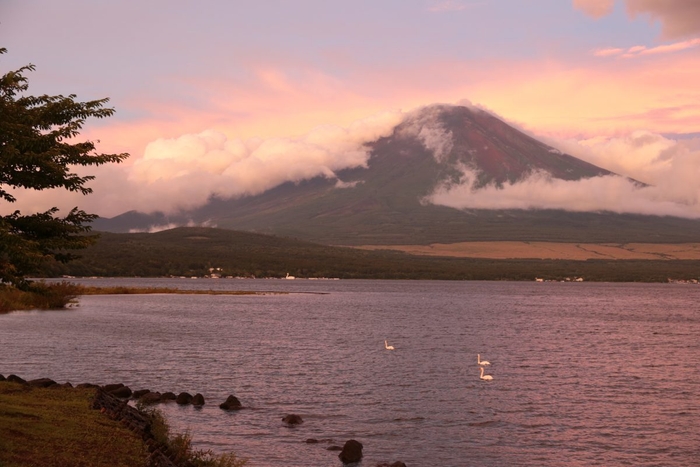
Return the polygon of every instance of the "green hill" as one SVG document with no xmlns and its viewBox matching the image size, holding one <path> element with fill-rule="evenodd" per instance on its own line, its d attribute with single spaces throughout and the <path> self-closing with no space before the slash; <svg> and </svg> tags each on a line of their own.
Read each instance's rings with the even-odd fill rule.
<svg viewBox="0 0 700 467">
<path fill-rule="evenodd" d="M 509 280 L 532 280 L 536 277 L 559 280 L 583 276 L 585 280 L 665 282 L 668 278 L 691 279 L 700 277 L 700 261 L 647 261 L 597 260 L 579 261 L 557 260 L 505 260 L 450 258 L 414 256 L 398 252 L 357 250 L 350 248 L 326 246 L 299 240 L 231 230 L 202 228 L 177 228 L 152 234 L 141 233 L 127 234 L 103 233 L 97 244 L 80 252 L 81 258 L 67 264 L 50 263 L 41 274 L 47 277 L 58 277 L 62 275 L 83 276 L 126 277 L 203 276 L 209 274 L 211 267 L 224 276 L 284 277 L 287 273 L 299 277 L 320 277 L 390 279 Z"/>
</svg>

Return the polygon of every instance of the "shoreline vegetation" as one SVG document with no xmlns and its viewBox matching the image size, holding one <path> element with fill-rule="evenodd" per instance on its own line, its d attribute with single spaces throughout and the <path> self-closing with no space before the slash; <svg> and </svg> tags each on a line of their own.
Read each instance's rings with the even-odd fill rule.
<svg viewBox="0 0 700 467">
<path fill-rule="evenodd" d="M 158 409 L 134 408 L 147 423 L 145 432 L 140 432 L 108 410 L 97 410 L 95 405 L 100 388 L 90 387 L 74 387 L 68 383 L 46 387 L 25 382 L 20 378 L 10 381 L 0 376 L 0 440 L 0 465 L 4 467 L 17 467 L 29 465 L 50 465 L 56 467 L 104 466 L 117 467 L 149 467 L 162 464 L 162 453 L 166 451 L 172 458 L 167 465 L 199 467 L 242 467 L 247 460 L 237 458 L 235 453 L 214 454 L 210 451 L 197 450 L 192 447 L 190 433 L 172 433 L 167 421 Z"/>
<path fill-rule="evenodd" d="M 39 281 L 31 283 L 29 290 L 21 290 L 9 285 L 0 285 L 0 314 L 15 311 L 31 310 L 36 309 L 40 310 L 59 309 L 70 307 L 80 295 L 115 295 L 138 294 L 178 294 L 201 295 L 256 295 L 285 294 L 285 292 L 232 291 L 196 290 L 185 290 L 176 288 L 158 287 L 127 287 L 123 286 L 105 287 L 85 286 L 68 282 L 47 283 Z"/>
<path fill-rule="evenodd" d="M 354 247 L 322 245 L 296 239 L 253 233 L 201 227 L 181 227 L 154 233 L 117 234 L 102 232 L 97 243 L 80 252 L 80 257 L 65 264 L 49 261 L 34 273 L 37 277 L 50 278 L 73 277 L 155 277 L 284 278 L 286 274 L 299 278 L 316 279 L 455 280 L 534 281 L 536 277 L 554 281 L 582 277 L 585 281 L 608 282 L 659 282 L 700 279 L 700 243 L 638 243 L 571 243 L 562 238 L 560 242 L 544 242 L 535 238 L 517 242 L 502 241 L 415 245 L 373 245 L 371 250 Z"/>
<path fill-rule="evenodd" d="M 151 287 L 117 286 L 108 287 L 88 286 L 72 283 L 67 280 L 50 282 L 39 279 L 31 283 L 25 291 L 8 284 L 0 284 L 0 314 L 8 313 L 13 311 L 44 310 L 68 308 L 76 304 L 76 300 L 79 296 L 90 295 L 115 295 L 160 294 L 210 295 L 266 295 L 275 294 L 284 295 L 290 292 L 276 291 L 214 290 L 210 289 L 204 290 L 182 289 L 171 287 Z M 586 281 L 605 282 L 631 282 L 700 284 L 700 280 L 694 277 L 698 272 L 696 262 L 691 262 L 689 272 L 696 273 L 686 279 L 687 274 L 682 274 L 681 278 L 671 277 L 672 271 L 661 271 L 661 276 L 653 277 L 644 279 L 637 277 L 625 280 L 608 279 L 587 275 L 580 268 L 575 275 L 564 277 L 563 271 L 555 275 L 545 273 L 539 277 L 502 277 L 458 279 L 459 280 L 508 280 L 546 282 L 582 282 Z M 403 279 L 430 279 L 422 277 L 411 277 Z M 398 279 L 393 277 L 373 278 L 376 279 Z M 653 261 L 642 260 L 641 263 L 648 263 Z M 324 292 L 300 292 L 322 294 Z M 313 280 L 319 278 L 309 277 L 306 280 Z M 232 278 L 231 280 L 246 279 L 244 278 Z M 636 264 L 638 269 L 642 264 Z"/>
</svg>

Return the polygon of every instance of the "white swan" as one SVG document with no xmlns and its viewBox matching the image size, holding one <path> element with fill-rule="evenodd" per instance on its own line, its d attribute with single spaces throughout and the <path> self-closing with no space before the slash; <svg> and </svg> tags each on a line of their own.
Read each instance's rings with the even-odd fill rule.
<svg viewBox="0 0 700 467">
<path fill-rule="evenodd" d="M 484 375 L 484 369 L 483 367 L 479 367 L 480 371 L 481 369 L 480 379 L 482 380 L 489 381 L 493 380 L 493 377 L 490 375 Z"/>
<path fill-rule="evenodd" d="M 480 358 L 480 354 L 477 354 L 477 361 L 479 365 L 490 365 L 490 362 L 484 360 L 483 362 Z"/>
<path fill-rule="evenodd" d="M 385 341 L 385 349 L 390 350 L 394 350 L 394 347 L 390 345 L 389 346 L 386 339 Z"/>
</svg>

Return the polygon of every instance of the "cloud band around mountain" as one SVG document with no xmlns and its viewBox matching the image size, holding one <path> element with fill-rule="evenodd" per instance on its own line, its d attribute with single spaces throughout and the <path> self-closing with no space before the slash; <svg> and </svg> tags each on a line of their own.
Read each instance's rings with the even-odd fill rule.
<svg viewBox="0 0 700 467">
<path fill-rule="evenodd" d="M 280 138 L 237 140 L 211 130 L 170 139 L 158 139 L 147 146 L 143 156 L 126 164 L 91 168 L 97 179 L 91 183 L 95 193 L 84 198 L 58 189 L 51 192 L 50 206 L 46 206 L 46 193 L 26 190 L 16 195 L 19 201 L 6 209 L 39 212 L 56 205 L 65 211 L 76 205 L 88 211 L 111 217 L 130 210 L 172 213 L 204 206 L 213 196 L 224 198 L 257 195 L 286 182 L 298 182 L 320 176 L 332 179 L 341 169 L 366 166 L 370 154 L 366 143 L 391 134 L 400 122 L 409 122 L 404 128 L 434 154 L 436 161 L 442 162 L 453 148 L 451 131 L 441 126 L 425 112 L 403 112 L 393 111 L 358 121 L 347 127 L 323 126 L 297 138 Z M 582 140 L 544 141 L 564 152 L 614 172 L 647 183 L 649 187 L 642 189 L 622 177 L 605 177 L 576 181 L 555 180 L 539 172 L 520 182 L 499 187 L 489 186 L 475 191 L 471 185 L 477 174 L 462 166 L 463 184 L 437 187 L 427 201 L 460 209 L 559 209 L 577 211 L 606 211 L 700 218 L 700 139 L 677 141 L 650 132 L 636 132 L 622 137 Z M 335 187 L 348 190 L 359 189 L 363 184 L 338 181 Z"/>
</svg>

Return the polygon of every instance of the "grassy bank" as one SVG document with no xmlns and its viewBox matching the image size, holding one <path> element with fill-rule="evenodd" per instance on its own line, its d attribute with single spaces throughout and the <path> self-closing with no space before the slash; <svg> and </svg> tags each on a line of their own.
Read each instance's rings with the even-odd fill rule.
<svg viewBox="0 0 700 467">
<path fill-rule="evenodd" d="M 117 422 L 90 408 L 94 390 L 88 389 L 62 388 L 41 389 L 4 381 L 0 382 L 0 467 L 46 466 L 65 467 L 135 467 L 148 465 L 148 450 L 140 438 Z"/>
<path fill-rule="evenodd" d="M 5 313 L 17 310 L 44 309 L 57 309 L 64 308 L 70 303 L 79 295 L 81 295 L 81 287 L 77 285 L 63 282 L 51 284 L 45 284 L 40 283 L 33 283 L 28 290 L 20 290 L 10 285 L 0 284 L 0 313 Z"/>
<path fill-rule="evenodd" d="M 104 410 L 91 409 L 97 389 L 62 387 L 41 388 L 19 383 L 0 380 L 0 467 L 46 466 L 62 467 L 148 467 L 151 463 L 148 446 L 144 439 L 121 423 L 108 417 Z M 217 455 L 210 452 L 192 448 L 190 433 L 173 434 L 164 416 L 156 409 L 144 409 L 141 411 L 150 421 L 149 433 L 183 464 L 199 467 L 242 467 L 247 462 L 232 453 Z"/>
<path fill-rule="evenodd" d="M 12 311 L 38 309 L 43 310 L 64 308 L 73 302 L 80 295 L 109 295 L 132 294 L 206 294 L 229 295 L 248 295 L 265 294 L 270 292 L 236 291 L 186 290 L 174 288 L 151 288 L 118 286 L 114 287 L 99 287 L 85 286 L 64 282 L 59 282 L 47 284 L 39 282 L 33 284 L 30 290 L 25 291 L 9 286 L 0 286 L 0 313 L 7 313 Z"/>
</svg>

